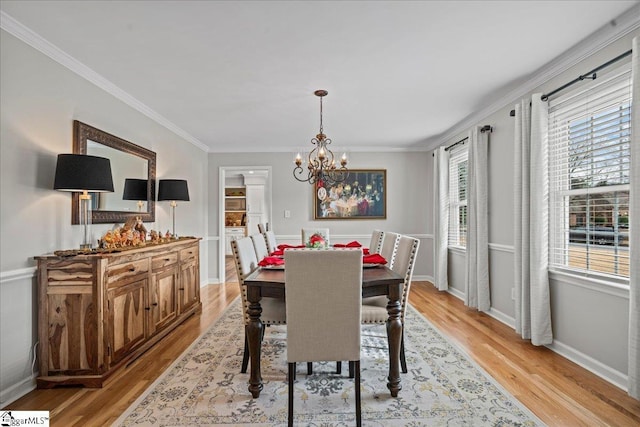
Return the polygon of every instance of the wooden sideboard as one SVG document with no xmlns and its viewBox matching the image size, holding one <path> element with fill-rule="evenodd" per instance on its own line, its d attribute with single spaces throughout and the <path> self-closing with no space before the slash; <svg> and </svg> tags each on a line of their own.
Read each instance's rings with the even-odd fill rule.
<svg viewBox="0 0 640 427">
<path fill-rule="evenodd" d="M 201 312 L 199 273 L 199 239 L 185 238 L 173 242 L 105 254 L 78 255 L 69 257 L 47 256 L 35 257 L 38 264 L 38 333 L 39 339 L 38 354 L 40 375 L 37 379 L 38 388 L 49 388 L 58 385 L 83 385 L 89 387 L 102 387 L 105 380 L 119 368 L 136 358 L 160 340 L 189 316 Z"/>
</svg>

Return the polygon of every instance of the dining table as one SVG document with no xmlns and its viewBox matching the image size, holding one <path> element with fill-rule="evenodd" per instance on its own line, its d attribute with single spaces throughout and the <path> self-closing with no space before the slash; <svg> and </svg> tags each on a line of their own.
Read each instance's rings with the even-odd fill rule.
<svg viewBox="0 0 640 427">
<path fill-rule="evenodd" d="M 285 299 L 285 273 L 284 268 L 273 268 L 263 267 L 257 269 L 244 279 L 244 285 L 247 292 L 249 323 L 246 330 L 250 359 L 250 376 L 248 389 L 254 398 L 258 398 L 263 388 L 261 373 L 261 344 L 264 326 L 260 319 L 262 310 L 260 302 L 263 297 Z M 362 283 L 362 298 L 387 295 L 388 301 L 387 307 L 388 317 L 386 325 L 389 355 L 389 366 L 387 387 L 390 391 L 392 397 L 396 397 L 401 389 L 399 362 L 402 333 L 401 308 L 401 302 L 404 278 L 386 266 L 380 265 L 371 268 L 363 268 Z M 319 287 L 318 292 L 323 292 Z"/>
</svg>

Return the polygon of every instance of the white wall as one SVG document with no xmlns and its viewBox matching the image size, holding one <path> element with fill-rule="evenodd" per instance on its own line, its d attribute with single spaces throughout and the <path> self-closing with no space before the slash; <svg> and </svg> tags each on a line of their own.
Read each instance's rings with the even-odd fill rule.
<svg viewBox="0 0 640 427">
<path fill-rule="evenodd" d="M 207 236 L 207 160 L 202 151 L 107 93 L 2 30 L 0 40 L 0 109 L 1 113 L 0 134 L 0 219 L 0 407 L 34 385 L 32 378 L 32 349 L 37 340 L 37 307 L 34 257 L 58 250 L 78 247 L 82 238 L 80 225 L 71 226 L 71 194 L 52 190 L 57 154 L 72 152 L 72 124 L 76 119 L 157 152 L 157 178 L 188 179 L 191 201 L 180 203 L 177 209 L 177 231 L 182 235 Z M 146 227 L 165 231 L 171 228 L 170 209 L 167 202 L 158 202 L 156 210 L 156 222 Z M 94 225 L 94 237 L 98 237 L 113 225 Z M 208 278 L 207 262 L 202 262 L 201 278 Z M 206 245 L 202 244 L 202 257 L 206 259 Z"/>
<path fill-rule="evenodd" d="M 557 274 L 551 274 L 551 302 L 554 342 L 551 348 L 626 390 L 626 382 L 628 343 L 629 303 L 628 290 L 614 288 Z M 513 285 L 513 153 L 514 119 L 508 115 L 518 100 L 512 102 L 475 124 L 480 126 L 488 124 L 493 127 L 488 149 L 489 159 L 489 239 L 490 249 L 491 315 L 508 324 L 514 325 L 514 301 L 510 298 Z M 630 49 L 632 37 L 640 35 L 637 30 L 587 58 L 563 73 L 530 92 L 548 92 Z M 464 255 L 457 252 L 449 251 L 449 283 L 452 293 L 459 296 L 464 294 Z M 468 128 L 447 141 L 446 146 L 467 136 Z M 531 75 L 532 80 L 539 76 Z"/>
</svg>

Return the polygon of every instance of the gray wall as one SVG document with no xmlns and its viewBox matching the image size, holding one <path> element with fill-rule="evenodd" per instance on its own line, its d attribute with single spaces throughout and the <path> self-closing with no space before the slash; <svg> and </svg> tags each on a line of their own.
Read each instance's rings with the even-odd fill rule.
<svg viewBox="0 0 640 427">
<path fill-rule="evenodd" d="M 628 340 L 629 304 L 628 289 L 600 284 L 584 279 L 551 272 L 551 300 L 552 318 L 555 340 L 551 348 L 626 390 Z M 514 120 L 508 113 L 519 99 L 515 100 L 479 122 L 475 125 L 491 125 L 494 130 L 491 135 L 488 149 L 489 159 L 489 204 L 490 283 L 492 307 L 489 314 L 510 325 L 514 326 L 514 301 L 510 298 L 513 285 L 513 240 L 514 236 L 513 213 L 513 152 Z M 640 31 L 635 31 L 584 60 L 531 92 L 548 92 L 630 49 L 632 37 L 640 35 Z M 451 293 L 462 297 L 464 289 L 464 253 L 449 251 L 449 282 Z M 467 135 L 468 128 L 447 141 L 445 146 L 457 141 Z"/>
<path fill-rule="evenodd" d="M 279 242 L 300 242 L 300 229 L 308 226 L 329 227 L 332 242 L 346 242 L 357 239 L 364 240 L 369 238 L 373 229 L 391 230 L 422 239 L 414 275 L 427 279 L 432 276 L 432 215 L 429 205 L 431 186 L 431 154 L 424 152 L 404 152 L 400 153 L 351 153 L 349 167 L 355 169 L 387 169 L 387 218 L 383 220 L 313 220 L 313 187 L 309 184 L 296 181 L 292 174 L 294 153 L 241 153 L 229 154 L 213 153 L 209 154 L 209 266 L 210 275 L 218 272 L 218 240 L 225 237 L 218 234 L 220 220 L 218 207 L 219 199 L 219 167 L 242 166 L 272 166 L 272 217 L 271 226 Z M 284 210 L 290 210 L 291 218 L 284 218 Z M 218 281 L 217 277 L 210 276 L 210 281 Z M 248 232 L 256 233 L 257 229 Z"/>
<path fill-rule="evenodd" d="M 32 387 L 32 349 L 37 340 L 37 309 L 34 256 L 78 247 L 82 238 L 81 226 L 71 226 L 71 194 L 52 190 L 57 154 L 72 152 L 72 120 L 78 120 L 157 152 L 157 178 L 180 178 L 188 180 L 191 200 L 177 206 L 177 231 L 183 235 L 207 236 L 207 157 L 202 151 L 107 93 L 2 30 L 0 40 L 0 103 L 1 116 L 0 131 L 0 168 L 2 176 L 0 183 L 0 273 L 0 405 Z M 166 202 L 158 202 L 156 212 L 156 222 L 146 227 L 165 231 L 171 228 L 170 208 Z M 93 230 L 96 238 L 104 233 L 111 225 L 94 225 Z M 208 277 L 205 261 L 200 277 Z M 202 258 L 207 256 L 204 243 Z"/>
</svg>

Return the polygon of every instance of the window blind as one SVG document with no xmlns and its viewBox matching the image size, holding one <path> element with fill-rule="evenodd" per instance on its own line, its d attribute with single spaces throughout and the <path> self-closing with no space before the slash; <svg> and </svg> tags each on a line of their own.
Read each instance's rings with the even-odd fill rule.
<svg viewBox="0 0 640 427">
<path fill-rule="evenodd" d="M 631 72 L 628 64 L 613 72 L 598 78 L 580 90 L 549 102 L 550 251 L 550 265 L 590 273 L 604 274 L 625 277 L 629 277 L 629 196 L 631 124 L 630 120 L 631 98 Z"/>
<path fill-rule="evenodd" d="M 459 246 L 466 247 L 467 213 L 467 170 L 468 148 L 464 145 L 460 145 L 451 149 L 449 163 L 449 238 L 448 242 L 449 246 Z"/>
</svg>

